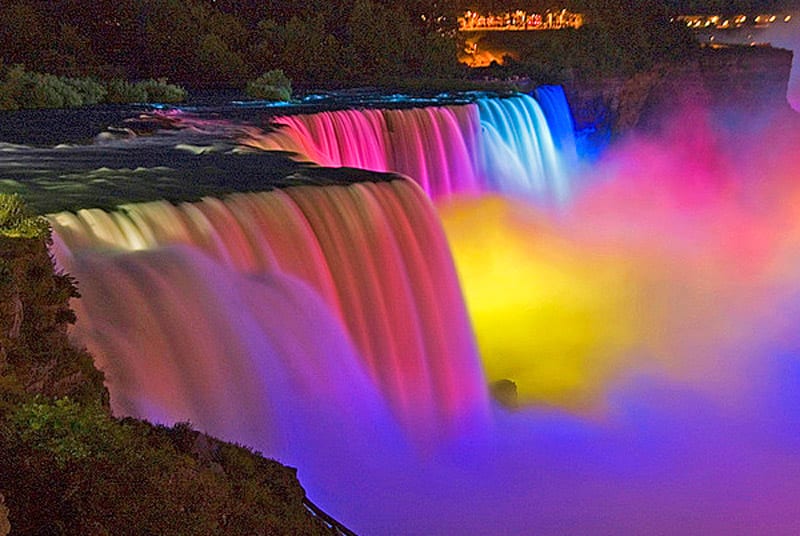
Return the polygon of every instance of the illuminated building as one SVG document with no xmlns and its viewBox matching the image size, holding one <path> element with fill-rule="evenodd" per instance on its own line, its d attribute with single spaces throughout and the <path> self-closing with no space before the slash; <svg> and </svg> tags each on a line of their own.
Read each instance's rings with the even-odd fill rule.
<svg viewBox="0 0 800 536">
<path fill-rule="evenodd" d="M 481 31 L 485 30 L 500 31 L 556 30 L 572 28 L 573 29 L 580 28 L 584 23 L 584 14 L 572 12 L 566 9 L 559 10 L 548 10 L 543 13 L 538 13 L 519 10 L 497 13 L 480 13 L 468 10 L 458 19 L 459 31 Z"/>
</svg>

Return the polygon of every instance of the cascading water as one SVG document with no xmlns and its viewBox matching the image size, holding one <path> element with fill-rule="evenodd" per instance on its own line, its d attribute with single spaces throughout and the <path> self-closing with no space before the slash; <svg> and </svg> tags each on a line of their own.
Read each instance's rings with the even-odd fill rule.
<svg viewBox="0 0 800 536">
<path fill-rule="evenodd" d="M 185 419 L 226 439 L 240 441 L 294 466 L 310 498 L 360 534 L 710 534 L 799 532 L 800 341 L 793 311 L 800 309 L 797 152 L 800 130 L 780 121 L 774 131 L 749 131 L 746 145 L 728 144 L 717 126 L 695 118 L 664 140 L 628 140 L 603 156 L 581 190 L 554 218 L 537 203 L 491 195 L 443 200 L 437 207 L 458 266 L 482 350 L 486 376 L 478 365 L 448 251 L 436 217 L 420 188 L 408 181 L 355 184 L 341 178 L 364 173 L 293 164 L 282 169 L 283 182 L 264 181 L 262 174 L 284 158 L 261 151 L 233 152 L 231 138 L 217 148 L 215 136 L 239 136 L 259 129 L 231 122 L 222 131 L 201 125 L 187 150 L 166 151 L 156 135 L 143 170 L 120 141 L 110 168 L 81 173 L 88 151 L 55 150 L 4 150 L 0 163 L 4 184 L 29 170 L 13 187 L 38 179 L 38 191 L 74 195 L 59 207 L 97 205 L 80 201 L 128 185 L 136 199 L 182 199 L 213 195 L 197 203 L 137 203 L 109 212 L 94 209 L 53 214 L 57 260 L 81 282 L 76 335 L 89 344 L 107 374 L 115 410 L 169 422 Z M 435 146 L 438 161 L 418 157 L 430 183 L 445 175 L 442 197 L 461 188 L 452 155 L 461 154 L 474 191 L 496 188 L 484 174 L 488 141 L 509 154 L 550 146 L 563 165 L 565 145 L 552 119 L 565 111 L 559 96 L 537 95 L 553 136 L 550 142 L 517 139 L 514 129 L 536 129 L 541 115 L 527 112 L 528 97 L 432 110 L 350 111 L 344 128 L 344 111 L 296 120 L 328 129 L 331 148 L 340 149 L 339 130 L 364 128 L 364 167 L 376 153 L 382 170 Z M 545 154 L 488 159 L 522 175 L 504 190 L 541 188 L 551 200 L 571 190 L 522 170 L 554 161 Z M 514 412 L 486 402 L 486 380 L 513 379 L 521 406 Z M 314 140 L 287 127 L 249 141 L 290 140 L 297 152 Z M 434 437 L 436 449 L 405 449 L 403 430 L 416 438 Z M 472 423 L 487 434 L 464 433 L 454 442 L 435 441 L 466 429 Z M 233 190 L 258 191 L 264 183 L 285 188 L 267 193 L 227 195 Z M 40 160 L 63 168 L 54 172 L 31 167 Z M 185 136 L 172 130 L 169 150 Z"/>
<path fill-rule="evenodd" d="M 563 86 L 542 85 L 535 90 L 535 99 L 540 105 L 545 117 L 556 149 L 561 157 L 562 165 L 566 167 L 567 173 L 574 172 L 574 167 L 577 163 L 577 152 L 575 134 L 575 125 Z"/>
<path fill-rule="evenodd" d="M 321 187 L 301 186 L 259 194 L 236 194 L 223 201 L 211 198 L 178 206 L 163 202 L 132 205 L 110 213 L 95 209 L 58 213 L 50 218 L 62 248 L 58 258 L 89 290 L 78 311 L 86 326 L 80 332 L 105 368 L 123 352 L 128 363 L 141 351 L 147 362 L 141 370 L 110 373 L 111 391 L 124 399 L 149 400 L 156 408 L 117 400 L 115 408 L 122 413 L 167 420 L 187 418 L 227 437 L 231 431 L 218 424 L 234 425 L 242 420 L 202 415 L 200 408 L 227 407 L 204 393 L 209 381 L 227 383 L 227 375 L 208 371 L 201 382 L 174 378 L 194 360 L 201 371 L 231 369 L 246 379 L 246 370 L 266 352 L 272 361 L 265 367 L 286 366 L 279 374 L 297 375 L 304 391 L 314 387 L 335 395 L 347 382 L 328 372 L 341 360 L 345 371 L 353 369 L 352 354 L 415 440 L 461 432 L 485 420 L 486 398 L 482 374 L 449 251 L 436 216 L 423 192 L 408 180 Z M 259 286 L 238 281 L 247 277 L 266 281 L 261 300 L 241 291 L 232 293 L 235 306 L 225 302 L 225 291 L 236 285 Z M 143 377 L 147 370 L 160 370 L 164 388 L 151 393 Z M 248 407 L 259 406 L 259 389 L 249 382 L 241 388 Z M 104 318 L 122 318 L 123 331 L 108 330 Z M 189 249 L 177 256 L 156 253 L 175 244 Z M 249 425 L 268 435 L 269 421 Z M 236 282 L 217 285 L 215 271 Z M 288 305 L 277 304 L 279 296 L 289 296 Z M 264 336 L 266 349 L 259 349 L 258 339 Z M 234 323 L 240 316 L 244 323 L 238 331 Z M 148 302 L 147 286 L 156 289 Z M 347 350 L 351 339 L 358 352 Z"/>
<path fill-rule="evenodd" d="M 566 179 L 560 166 L 559 157 L 543 112 L 538 104 L 531 97 L 520 97 L 506 100 L 484 99 L 478 102 L 483 132 L 482 157 L 482 169 L 486 170 L 490 186 L 487 190 L 520 195 L 533 194 L 536 198 L 563 201 L 567 193 Z"/>
<path fill-rule="evenodd" d="M 278 131 L 263 134 L 251 132 L 243 143 L 266 150 L 280 150 L 298 153 L 298 158 L 333 167 L 354 167 L 383 172 L 391 171 L 405 174 L 420 184 L 434 200 L 457 194 L 472 194 L 490 191 L 522 195 L 548 202 L 564 202 L 569 194 L 568 175 L 575 162 L 575 143 L 568 108 L 561 89 L 542 89 L 545 112 L 537 101 L 530 96 L 518 94 L 508 98 L 480 98 L 473 104 L 400 110 L 348 110 L 274 118 Z M 548 121 L 558 128 L 554 139 Z"/>
</svg>

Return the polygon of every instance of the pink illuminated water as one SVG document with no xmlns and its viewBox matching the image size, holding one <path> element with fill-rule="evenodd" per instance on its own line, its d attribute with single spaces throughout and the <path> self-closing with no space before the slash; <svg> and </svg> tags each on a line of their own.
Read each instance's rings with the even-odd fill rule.
<svg viewBox="0 0 800 536">
<path fill-rule="evenodd" d="M 410 176 L 433 199 L 447 198 L 455 194 L 473 194 L 490 191 L 527 196 L 547 201 L 564 201 L 569 195 L 569 175 L 575 156 L 574 136 L 568 111 L 561 88 L 550 88 L 548 103 L 555 113 L 551 114 L 550 123 L 560 128 L 557 147 L 542 108 L 534 98 L 522 94 L 502 99 L 481 98 L 475 104 L 396 110 L 346 110 L 275 118 L 277 131 L 266 133 L 251 132 L 242 143 L 265 150 L 280 150 L 296 153 L 299 159 L 330 167 L 353 167 L 384 172 L 391 171 Z M 558 122 L 569 123 L 565 128 Z"/>
<path fill-rule="evenodd" d="M 800 525 L 800 337 L 796 319 L 800 306 L 800 151 L 799 121 L 777 116 L 745 132 L 730 132 L 694 109 L 655 137 L 623 140 L 579 178 L 585 186 L 555 215 L 522 197 L 487 194 L 439 202 L 435 210 L 410 180 L 351 186 L 302 187 L 174 206 L 164 203 L 132 205 L 113 213 L 91 210 L 53 215 L 57 258 L 82 282 L 76 335 L 94 351 L 107 373 L 115 410 L 165 421 L 191 419 L 196 426 L 245 443 L 296 467 L 311 498 L 360 534 L 797 534 Z M 500 378 L 516 381 L 523 406 L 512 411 L 488 400 L 485 385 Z M 466 319 L 450 255 L 451 250 L 471 317 Z M 482 365 L 476 360 L 470 322 L 480 344 Z"/>
<path fill-rule="evenodd" d="M 485 420 L 486 396 L 475 347 L 447 245 L 429 201 L 412 182 L 401 180 L 381 184 L 365 183 L 335 187 L 295 187 L 262 194 L 236 194 L 223 201 L 209 198 L 199 203 L 176 206 L 163 202 L 133 205 L 112 214 L 96 209 L 52 215 L 53 226 L 63 247 L 62 262 L 89 289 L 78 307 L 83 322 L 78 337 L 85 337 L 103 365 L 118 359 L 118 347 L 138 344 L 129 359 L 139 352 L 171 364 L 174 375 L 193 359 L 210 371 L 197 381 L 236 385 L 212 371 L 225 369 L 223 363 L 213 361 L 231 353 L 242 354 L 231 363 L 245 371 L 250 365 L 235 360 L 250 360 L 259 337 L 275 332 L 287 339 L 276 343 L 280 347 L 292 339 L 312 345 L 295 358 L 291 345 L 285 355 L 275 350 L 285 365 L 306 376 L 299 397 L 309 389 L 313 377 L 321 394 L 346 389 L 347 382 L 323 371 L 357 355 L 363 373 L 370 378 L 414 440 L 458 433 Z M 235 426 L 236 420 L 198 416 L 198 408 L 218 406 L 209 399 L 187 409 L 181 403 L 188 393 L 165 385 L 151 395 L 142 379 L 129 385 L 128 374 L 110 375 L 111 391 L 134 392 L 156 405 L 155 413 L 135 411 L 140 405 L 129 406 L 115 399 L 115 410 L 149 418 L 171 420 L 189 418 L 226 437 L 230 430 L 216 426 L 218 421 Z M 216 269 L 227 287 L 286 280 L 302 290 L 279 288 L 298 305 L 289 313 L 272 304 L 277 298 L 268 294 L 260 307 L 223 304 L 226 291 L 217 287 Z M 121 315 L 125 333 L 112 334 L 88 325 Z M 111 311 L 105 293 L 94 294 L 95 287 L 116 289 L 119 305 Z M 162 258 L 162 248 L 181 244 L 190 254 Z M 94 256 L 107 257 L 112 252 L 107 268 L 83 268 Z M 241 390 L 250 408 L 262 405 L 252 396 L 255 387 Z M 193 259 L 198 259 L 207 276 L 199 278 L 191 267 Z M 164 302 L 156 304 L 146 301 L 148 286 Z M 303 307 L 308 295 L 318 296 L 321 304 Z M 331 345 L 318 337 L 328 333 L 342 341 Z M 236 321 L 243 321 L 241 342 L 236 340 Z M 335 349 L 350 340 L 358 351 Z M 124 274 L 114 267 L 117 261 L 124 263 Z M 179 382 L 167 373 L 154 376 Z M 269 418 L 257 430 L 269 429 Z M 119 286 L 128 277 L 131 284 Z"/>
</svg>

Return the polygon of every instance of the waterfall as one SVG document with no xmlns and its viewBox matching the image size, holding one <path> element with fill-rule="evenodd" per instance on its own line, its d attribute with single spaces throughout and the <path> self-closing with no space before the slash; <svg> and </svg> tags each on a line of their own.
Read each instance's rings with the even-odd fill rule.
<svg viewBox="0 0 800 536">
<path fill-rule="evenodd" d="M 575 134 L 575 123 L 564 90 L 562 86 L 545 85 L 537 88 L 535 92 L 535 98 L 540 105 L 546 119 L 556 149 L 560 155 L 562 164 L 570 173 L 573 167 L 578 161 Z"/>
<path fill-rule="evenodd" d="M 253 423 L 255 417 L 245 412 L 237 417 L 236 407 L 276 407 L 269 399 L 274 380 L 297 396 L 339 406 L 344 395 L 369 399 L 371 387 L 378 392 L 410 435 L 423 438 L 450 434 L 483 421 L 487 403 L 482 373 L 453 264 L 438 218 L 425 194 L 409 180 L 396 180 L 383 183 L 358 183 L 347 186 L 303 186 L 175 205 L 163 201 L 129 205 L 111 213 L 94 208 L 51 215 L 58 261 L 82 283 L 83 299 L 78 302 L 78 336 L 93 352 L 107 373 L 115 411 L 156 420 L 187 419 L 222 436 L 251 441 L 261 434 L 269 435 L 270 422 Z M 240 400 L 231 400 L 226 389 L 242 395 Z"/>
<path fill-rule="evenodd" d="M 395 171 L 413 178 L 430 195 L 435 198 L 458 192 L 479 191 L 478 170 L 474 163 L 479 123 L 476 108 L 468 106 L 445 106 L 404 110 L 347 110 L 281 117 L 274 120 L 280 127 L 277 131 L 261 135 L 255 134 L 245 143 L 267 150 L 282 150 L 297 153 L 302 158 L 326 167 L 351 167 L 381 172 Z"/>
<path fill-rule="evenodd" d="M 487 173 L 490 186 L 488 190 L 547 199 L 562 201 L 567 193 L 567 185 L 552 136 L 542 109 L 533 98 L 526 96 L 517 96 L 509 99 L 483 99 L 478 102 L 484 142 L 482 146 L 483 168 Z"/>
<path fill-rule="evenodd" d="M 543 107 L 531 96 L 519 94 L 506 98 L 482 98 L 471 104 L 398 110 L 347 110 L 288 116 L 275 118 L 276 131 L 267 133 L 248 132 L 244 144 L 264 150 L 278 150 L 296 153 L 297 158 L 329 167 L 352 167 L 384 172 L 391 171 L 409 176 L 419 184 L 432 199 L 439 199 L 453 195 L 487 192 L 513 193 L 548 202 L 565 200 L 569 193 L 568 174 L 574 159 L 574 133 L 564 115 L 566 100 L 553 89 L 542 89 Z M 551 130 L 550 122 L 556 126 L 555 137 Z"/>
</svg>

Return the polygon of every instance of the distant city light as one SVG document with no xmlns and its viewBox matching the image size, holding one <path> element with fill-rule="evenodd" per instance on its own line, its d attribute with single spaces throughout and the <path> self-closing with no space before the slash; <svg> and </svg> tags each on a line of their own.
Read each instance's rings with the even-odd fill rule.
<svg viewBox="0 0 800 536">
<path fill-rule="evenodd" d="M 572 12 L 566 9 L 552 11 L 548 10 L 543 13 L 528 12 L 524 10 L 519 10 L 495 13 L 480 13 L 468 10 L 458 19 L 459 31 L 481 31 L 485 30 L 504 31 L 547 30 L 575 29 L 580 28 L 584 23 L 584 14 Z"/>
<path fill-rule="evenodd" d="M 671 18 L 671 22 L 677 22 L 683 24 L 688 28 L 699 29 L 711 28 L 722 29 L 742 28 L 750 19 L 755 27 L 766 27 L 780 19 L 785 23 L 789 23 L 792 19 L 792 15 L 764 14 L 763 13 L 750 18 L 744 14 L 740 14 L 730 19 L 718 14 L 702 14 L 682 15 Z"/>
</svg>

